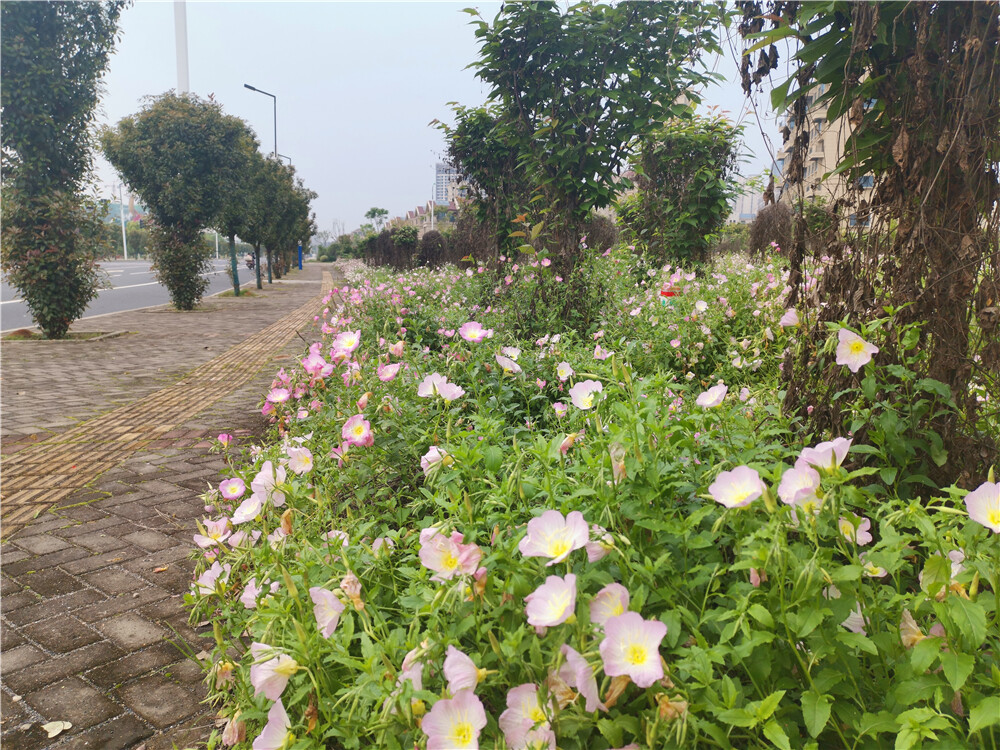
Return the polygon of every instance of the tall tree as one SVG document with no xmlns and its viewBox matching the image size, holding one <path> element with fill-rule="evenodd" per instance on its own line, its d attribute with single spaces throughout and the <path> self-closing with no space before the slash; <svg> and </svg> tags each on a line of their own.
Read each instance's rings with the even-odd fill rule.
<svg viewBox="0 0 1000 750">
<path fill-rule="evenodd" d="M 743 2 L 741 31 L 747 42 L 742 64 L 744 88 L 748 93 L 779 65 L 775 43 L 787 37 L 797 41 L 788 76 L 773 89 L 772 103 L 795 119 L 794 148 L 786 169 L 791 191 L 801 184 L 811 116 L 808 96 L 829 104 L 827 119 L 846 118 L 850 130 L 838 169 L 853 185 L 870 174 L 875 188 L 867 198 L 858 191 L 842 202 L 857 211 L 870 210 L 872 226 L 865 232 L 826 250 L 834 260 L 820 280 L 818 314 L 797 360 L 786 363 L 787 405 L 820 429 L 859 430 L 862 438 L 872 425 L 850 425 L 851 412 L 833 395 L 845 389 L 844 374 L 831 375 L 825 364 L 826 323 L 847 319 L 860 324 L 882 316 L 886 307 L 896 308 L 898 323 L 920 323 L 919 357 L 913 357 L 900 345 L 880 356 L 914 360 L 921 387 L 933 380 L 946 386 L 958 409 L 928 409 L 913 445 L 933 434 L 921 452 L 929 473 L 944 481 L 982 477 L 998 454 L 996 423 L 1000 398 L 1000 47 L 1000 3 L 992 2 L 853 3 Z M 799 232 L 791 257 L 791 306 L 803 297 L 804 232 Z M 977 394 L 973 382 L 987 393 Z"/>
<path fill-rule="evenodd" d="M 246 132 L 240 142 L 236 154 L 237 166 L 225 175 L 226 181 L 224 192 L 225 199 L 215 220 L 215 226 L 228 240 L 231 271 L 234 295 L 240 297 L 240 287 L 238 273 L 238 262 L 235 239 L 237 235 L 242 235 L 246 222 L 248 195 L 248 187 L 254 163 L 254 156 L 258 154 L 260 144 L 251 129 L 247 127 Z"/>
<path fill-rule="evenodd" d="M 389 213 L 387 209 L 376 207 L 371 207 L 365 214 L 365 218 L 370 219 L 373 223 L 377 230 L 381 230 L 384 225 Z"/>
<path fill-rule="evenodd" d="M 126 0 L 103 2 L 4 2 L 0 8 L 0 71 L 4 83 L 0 89 L 3 181 L 2 244 L 0 263 L 10 282 L 19 289 L 38 325 L 49 338 L 62 338 L 98 292 L 100 279 L 95 260 L 100 251 L 101 219 L 98 206 L 81 194 L 91 166 L 91 128 L 99 93 L 99 80 L 107 68 L 114 45 L 119 16 Z"/>
<path fill-rule="evenodd" d="M 505 3 L 491 24 L 482 20 L 473 22 L 482 44 L 476 74 L 492 87 L 489 99 L 503 108 L 502 126 L 511 129 L 509 135 L 519 146 L 523 165 L 548 200 L 556 243 L 564 259 L 572 261 L 579 241 L 579 229 L 594 208 L 610 205 L 619 187 L 615 180 L 637 140 L 679 110 L 680 97 L 695 98 L 692 87 L 710 80 L 711 74 L 698 68 L 701 55 L 719 51 L 715 30 L 722 13 L 721 5 L 678 1 L 610 5 L 587 0 L 570 6 L 564 13 L 556 2 Z"/>
<path fill-rule="evenodd" d="M 175 308 L 189 310 L 200 300 L 209 282 L 202 276 L 210 261 L 199 241 L 200 232 L 212 224 L 225 204 L 229 174 L 240 169 L 244 154 L 240 146 L 247 136 L 247 126 L 241 119 L 225 115 L 217 102 L 171 91 L 149 99 L 138 114 L 124 118 L 115 128 L 104 129 L 102 144 L 106 157 L 148 207 L 155 223 L 153 257 L 158 279 L 168 288 Z"/>
</svg>

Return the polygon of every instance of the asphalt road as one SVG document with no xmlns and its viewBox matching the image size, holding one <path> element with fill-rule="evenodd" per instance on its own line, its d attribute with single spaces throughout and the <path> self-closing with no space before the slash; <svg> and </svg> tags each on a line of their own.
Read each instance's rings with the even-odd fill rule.
<svg viewBox="0 0 1000 750">
<path fill-rule="evenodd" d="M 105 262 L 99 265 L 106 275 L 111 288 L 101 290 L 99 294 L 89 305 L 82 319 L 104 314 L 161 305 L 170 302 L 168 290 L 156 281 L 147 260 Z M 16 289 L 3 282 L 0 286 L 0 331 L 5 332 L 22 328 L 32 327 L 33 323 L 24 301 L 20 299 Z M 232 288 L 227 270 L 229 261 L 224 258 L 212 261 L 212 269 L 206 274 L 209 284 L 206 297 Z M 239 266 L 240 287 L 255 286 L 255 276 L 241 260 Z M 263 280 L 266 285 L 266 270 Z"/>
</svg>

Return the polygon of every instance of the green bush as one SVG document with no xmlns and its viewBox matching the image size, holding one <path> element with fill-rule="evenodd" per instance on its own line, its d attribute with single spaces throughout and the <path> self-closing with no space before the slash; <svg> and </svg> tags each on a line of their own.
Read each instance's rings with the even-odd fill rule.
<svg viewBox="0 0 1000 750">
<path fill-rule="evenodd" d="M 152 243 L 151 254 L 157 277 L 169 290 L 172 303 L 178 310 L 192 310 L 201 299 L 210 283 L 203 274 L 210 269 L 211 252 L 199 233 L 183 237 L 176 229 L 166 230 L 154 224 L 150 230 Z"/>
</svg>

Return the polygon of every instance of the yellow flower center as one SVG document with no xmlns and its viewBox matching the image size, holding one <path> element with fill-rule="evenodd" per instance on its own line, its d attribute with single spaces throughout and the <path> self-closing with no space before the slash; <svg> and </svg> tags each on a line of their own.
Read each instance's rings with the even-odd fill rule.
<svg viewBox="0 0 1000 750">
<path fill-rule="evenodd" d="M 281 675 L 290 677 L 298 671 L 298 665 L 296 661 L 290 658 L 289 660 L 281 662 L 275 667 L 275 672 Z"/>
<path fill-rule="evenodd" d="M 594 397 L 591 392 L 582 398 L 582 402 L 585 408 L 591 408 L 593 405 Z"/>
<path fill-rule="evenodd" d="M 647 651 L 644 646 L 637 644 L 630 644 L 625 651 L 625 658 L 628 663 L 632 665 L 639 665 L 645 663 L 647 659 Z"/>
<path fill-rule="evenodd" d="M 470 722 L 460 722 L 454 726 L 452 735 L 457 747 L 463 747 L 468 745 L 472 742 L 473 736 L 473 728 Z"/>
<path fill-rule="evenodd" d="M 356 436 L 360 437 L 364 434 L 365 430 L 364 425 L 358 424 L 353 428 L 353 432 Z"/>
<path fill-rule="evenodd" d="M 568 552 L 570 548 L 570 546 L 567 540 L 562 538 L 551 541 L 548 552 L 550 557 L 556 558 Z"/>
<path fill-rule="evenodd" d="M 443 557 L 441 562 L 442 566 L 445 570 L 451 570 L 455 569 L 458 565 L 458 558 L 454 556 L 451 552 L 447 552 Z"/>
<path fill-rule="evenodd" d="M 1000 525 L 1000 508 L 992 509 L 987 512 L 987 519 L 991 525 Z"/>
<path fill-rule="evenodd" d="M 849 345 L 850 353 L 853 355 L 858 355 L 863 353 L 864 349 L 864 342 L 859 340 L 854 340 Z"/>
<path fill-rule="evenodd" d="M 854 539 L 854 527 L 850 522 L 845 520 L 841 520 L 839 525 L 842 534 L 849 539 Z"/>
<path fill-rule="evenodd" d="M 614 605 L 610 608 L 611 616 L 617 616 L 623 614 L 625 610 L 622 604 L 621 600 L 617 600 Z"/>
<path fill-rule="evenodd" d="M 546 717 L 542 710 L 537 705 L 529 711 L 528 716 L 535 724 L 546 721 Z"/>
</svg>

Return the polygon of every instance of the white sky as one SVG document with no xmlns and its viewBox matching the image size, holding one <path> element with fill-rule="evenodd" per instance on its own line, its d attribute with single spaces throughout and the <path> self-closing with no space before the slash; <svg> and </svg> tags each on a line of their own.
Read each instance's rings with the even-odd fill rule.
<svg viewBox="0 0 1000 750">
<path fill-rule="evenodd" d="M 228 113 L 243 118 L 257 134 L 263 152 L 271 153 L 274 142 L 272 98 L 244 89 L 244 82 L 277 95 L 277 143 L 279 153 L 290 157 L 307 186 L 319 194 L 313 204 L 318 230 L 330 230 L 338 220 L 348 232 L 364 222 L 364 213 L 372 206 L 387 208 L 393 217 L 431 199 L 435 165 L 446 149 L 442 133 L 428 124 L 435 119 L 450 120 L 450 101 L 473 107 L 486 101 L 487 89 L 466 66 L 477 58 L 478 44 L 463 8 L 476 7 L 491 21 L 500 3 L 448 2 L 205 2 L 190 0 L 186 3 L 190 90 L 202 97 L 212 93 Z M 139 109 L 142 97 L 177 87 L 177 73 L 173 1 L 139 0 L 121 16 L 121 38 L 104 81 L 105 92 L 99 110 L 99 123 L 113 124 Z M 746 151 L 753 155 L 743 167 L 746 174 L 758 173 L 771 163 L 756 121 L 740 89 L 733 55 L 716 61 L 716 69 L 730 81 L 705 93 L 705 102 L 746 120 Z M 107 196 L 115 173 L 98 155 L 97 178 Z M 773 142 L 776 129 L 769 114 L 765 127 Z"/>
</svg>

